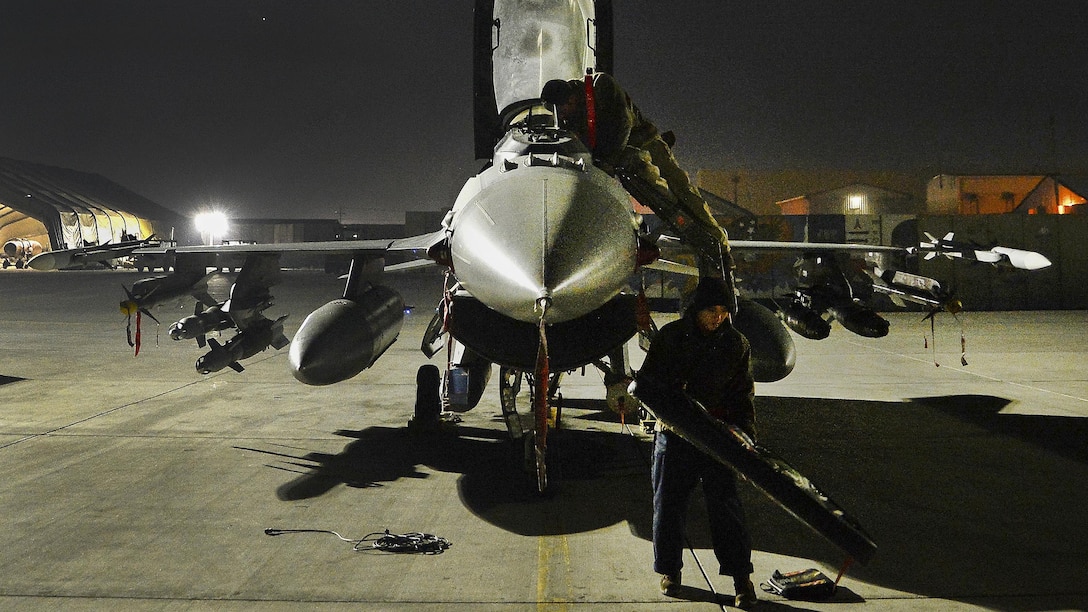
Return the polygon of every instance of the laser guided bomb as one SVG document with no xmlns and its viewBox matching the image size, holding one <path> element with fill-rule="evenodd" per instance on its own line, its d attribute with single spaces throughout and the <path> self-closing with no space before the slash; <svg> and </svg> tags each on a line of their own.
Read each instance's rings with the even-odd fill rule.
<svg viewBox="0 0 1088 612">
<path fill-rule="evenodd" d="M 791 329 L 806 338 L 819 340 L 830 336 L 830 319 L 837 321 L 846 329 L 858 335 L 875 338 L 886 336 L 889 330 L 889 322 L 856 297 L 854 287 L 838 265 L 834 257 L 810 253 L 803 256 L 796 266 L 797 287 L 788 303 L 779 307 L 778 316 Z"/>
<path fill-rule="evenodd" d="M 284 315 L 273 321 L 261 316 L 222 345 L 216 339 L 208 339 L 208 345 L 212 347 L 210 351 L 198 359 L 195 366 L 197 371 L 202 374 L 209 374 L 229 367 L 237 372 L 245 370 L 239 362 L 253 356 L 272 346 L 277 349 L 287 346 L 290 342 L 283 333 L 283 322 L 289 315 Z"/>
<path fill-rule="evenodd" d="M 961 312 L 963 308 L 962 302 L 944 289 L 938 281 L 928 277 L 896 270 L 884 270 L 876 268 L 870 274 L 873 280 L 872 287 L 874 291 L 888 296 L 892 302 L 899 306 L 904 306 L 906 301 L 929 307 L 933 312 L 944 311 L 954 314 Z"/>
<path fill-rule="evenodd" d="M 778 314 L 781 320 L 792 330 L 806 338 L 820 340 L 829 337 L 831 330 L 831 325 L 829 321 L 823 318 L 822 314 L 811 307 L 804 294 L 800 294 L 786 304 L 779 307 Z"/>
</svg>

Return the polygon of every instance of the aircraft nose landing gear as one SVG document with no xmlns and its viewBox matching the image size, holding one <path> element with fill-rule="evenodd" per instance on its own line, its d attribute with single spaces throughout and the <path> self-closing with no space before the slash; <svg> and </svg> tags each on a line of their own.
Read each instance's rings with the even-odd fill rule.
<svg viewBox="0 0 1088 612">
<path fill-rule="evenodd" d="M 553 374 L 542 380 L 531 374 L 503 366 L 500 370 L 500 395 L 502 412 L 511 441 L 521 443 L 522 460 L 521 464 L 526 474 L 535 474 L 538 492 L 545 493 L 555 489 L 554 478 L 548 478 L 548 463 L 554 464 L 555 449 L 550 450 L 546 442 L 548 429 L 558 429 L 561 423 L 562 407 L 562 395 L 556 392 L 561 374 Z M 527 377 L 530 383 L 530 404 L 534 406 L 533 425 L 527 427 L 523 420 L 523 416 L 517 412 L 516 399 L 521 390 L 522 383 Z M 542 398 L 542 404 L 538 403 L 538 398 Z"/>
</svg>

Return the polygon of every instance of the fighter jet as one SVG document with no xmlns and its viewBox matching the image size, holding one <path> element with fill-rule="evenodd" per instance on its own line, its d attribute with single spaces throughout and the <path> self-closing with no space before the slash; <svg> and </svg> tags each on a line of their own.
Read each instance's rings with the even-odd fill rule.
<svg viewBox="0 0 1088 612">
<path fill-rule="evenodd" d="M 308 315 L 290 344 L 289 365 L 294 378 L 309 385 L 328 385 L 348 379 L 375 364 L 401 333 L 405 303 L 391 286 L 389 269 L 435 264 L 447 268 L 443 297 L 420 345 L 429 357 L 446 345 L 455 356 L 446 375 L 445 396 L 458 396 L 464 410 L 476 405 L 495 365 L 499 366 L 501 408 L 510 435 L 525 441 L 526 459 L 541 491 L 548 487 L 547 437 L 554 424 L 551 402 L 562 372 L 589 365 L 602 369 L 611 404 L 638 405 L 626 389 L 632 375 L 625 347 L 636 334 L 651 337 L 652 321 L 638 290 L 637 273 L 650 267 L 688 273 L 695 269 L 657 258 L 669 236 L 649 233 L 631 205 L 631 194 L 615 178 L 596 166 L 590 151 L 571 133 L 564 130 L 538 98 L 543 84 L 552 79 L 578 79 L 588 72 L 612 70 L 611 2 L 587 0 L 545 3 L 510 0 L 477 0 L 475 22 L 475 151 L 489 163 L 463 186 L 437 232 L 408 238 L 286 244 L 179 247 L 170 249 L 179 263 L 210 253 L 258 257 L 243 266 L 242 275 L 277 252 L 300 251 L 347 254 L 352 259 L 343 294 Z M 750 441 L 738 446 L 731 432 L 719 432 L 698 442 L 720 457 L 754 457 L 782 482 L 761 481 L 767 493 L 863 562 L 876 549 L 852 521 L 813 486 L 798 493 L 816 507 L 794 505 L 782 491 L 801 481 L 779 461 L 764 461 Z M 734 324 L 752 344 L 753 372 L 757 381 L 777 381 L 791 372 L 796 357 L 792 337 L 775 311 L 742 297 Z M 857 301 L 851 287 L 825 274 L 802 288 L 794 313 L 819 318 L 824 310 L 856 329 L 878 332 L 880 325 Z M 285 343 L 272 321 L 262 317 L 225 345 L 215 342 L 196 367 L 202 372 L 235 365 L 249 352 Z M 806 255 L 816 273 L 818 254 L 856 251 L 908 253 L 905 248 L 733 240 L 733 250 L 794 250 Z M 415 420 L 437 419 L 440 406 L 431 399 L 440 380 L 423 365 Z M 516 398 L 525 381 L 534 419 L 526 429 L 517 414 Z M 414 254 L 417 260 L 385 268 L 384 256 L 396 252 Z M 242 349 L 252 328 L 270 331 Z M 675 414 L 678 426 L 695 421 Z M 1007 257 L 1011 266 L 1028 259 Z"/>
<path fill-rule="evenodd" d="M 0 256 L 4 268 L 14 265 L 17 269 L 26 267 L 29 261 L 42 253 L 43 249 L 41 243 L 36 240 L 21 237 L 18 237 L 7 240 L 3 245 L 3 250 Z"/>
</svg>

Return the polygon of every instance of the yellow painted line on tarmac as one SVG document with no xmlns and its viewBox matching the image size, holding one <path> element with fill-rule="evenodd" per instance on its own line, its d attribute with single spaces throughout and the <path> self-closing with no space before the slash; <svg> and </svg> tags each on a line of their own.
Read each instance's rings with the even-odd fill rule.
<svg viewBox="0 0 1088 612">
<path fill-rule="evenodd" d="M 568 608 L 573 591 L 569 543 L 566 535 L 557 536 L 538 536 L 537 608 L 538 612 L 565 612 Z M 562 593 L 562 597 L 556 597 L 555 593 Z"/>
</svg>

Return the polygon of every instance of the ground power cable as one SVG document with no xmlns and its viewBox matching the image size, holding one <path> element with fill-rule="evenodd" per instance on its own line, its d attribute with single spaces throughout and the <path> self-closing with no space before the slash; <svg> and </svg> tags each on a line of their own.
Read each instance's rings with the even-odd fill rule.
<svg viewBox="0 0 1088 612">
<path fill-rule="evenodd" d="M 263 532 L 269 536 L 276 536 L 293 533 L 321 533 L 333 535 L 345 542 L 353 544 L 352 550 L 356 552 L 366 552 L 373 551 L 404 554 L 418 554 L 433 555 L 440 554 L 452 546 L 449 540 L 435 535 L 418 532 L 411 532 L 404 534 L 393 534 L 388 529 L 381 532 L 372 532 L 358 539 L 347 538 L 335 531 L 319 529 L 289 529 L 267 528 Z"/>
</svg>

